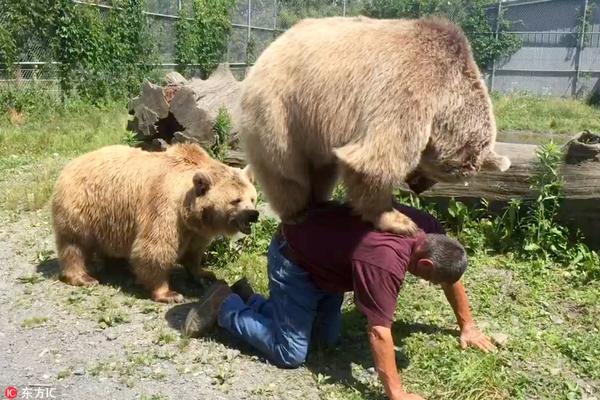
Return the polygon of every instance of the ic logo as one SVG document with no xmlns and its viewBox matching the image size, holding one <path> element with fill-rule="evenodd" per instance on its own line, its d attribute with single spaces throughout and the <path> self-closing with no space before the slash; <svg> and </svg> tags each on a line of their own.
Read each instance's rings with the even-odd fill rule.
<svg viewBox="0 0 600 400">
<path fill-rule="evenodd" d="M 16 398 L 18 394 L 18 390 L 14 387 L 10 386 L 5 389 L 4 394 L 7 399 L 14 399 Z"/>
</svg>

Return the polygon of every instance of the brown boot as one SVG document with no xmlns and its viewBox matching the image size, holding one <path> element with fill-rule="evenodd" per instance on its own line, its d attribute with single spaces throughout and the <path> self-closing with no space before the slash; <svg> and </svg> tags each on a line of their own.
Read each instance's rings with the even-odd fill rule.
<svg viewBox="0 0 600 400">
<path fill-rule="evenodd" d="M 186 318 L 183 329 L 183 334 L 188 337 L 199 337 L 204 335 L 215 326 L 217 320 L 218 312 L 222 303 L 232 292 L 228 285 L 223 281 L 217 281 L 210 286 L 200 300 L 192 306 Z"/>
<path fill-rule="evenodd" d="M 239 296 L 243 300 L 245 304 L 251 296 L 255 293 L 253 289 L 247 279 L 244 277 L 235 282 L 231 287 L 231 290 Z"/>
</svg>

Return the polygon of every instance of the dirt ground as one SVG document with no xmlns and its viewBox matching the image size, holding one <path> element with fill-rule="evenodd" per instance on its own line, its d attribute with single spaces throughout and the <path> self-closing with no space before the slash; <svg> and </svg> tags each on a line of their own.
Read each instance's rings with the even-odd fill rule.
<svg viewBox="0 0 600 400">
<path fill-rule="evenodd" d="M 56 398 L 73 399 L 263 399 L 267 398 L 308 400 L 320 398 L 314 377 L 306 368 L 283 370 L 270 365 L 239 343 L 230 343 L 230 338 L 218 336 L 206 339 L 187 339 L 180 336 L 178 328 L 187 309 L 186 305 L 161 305 L 149 300 L 127 279 L 104 277 L 104 284 L 88 289 L 69 287 L 56 279 L 57 266 L 51 229 L 47 215 L 42 212 L 15 216 L 2 214 L 0 221 L 0 350 L 2 393 L 7 386 L 13 386 L 22 391 L 34 385 L 50 385 Z M 192 288 L 192 292 L 201 294 L 202 288 Z"/>
</svg>

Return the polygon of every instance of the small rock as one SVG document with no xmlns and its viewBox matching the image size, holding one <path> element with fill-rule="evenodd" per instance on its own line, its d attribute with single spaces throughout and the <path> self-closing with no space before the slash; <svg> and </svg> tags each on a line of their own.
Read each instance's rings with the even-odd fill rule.
<svg viewBox="0 0 600 400">
<path fill-rule="evenodd" d="M 374 375 L 376 374 L 376 371 L 374 367 L 370 367 L 366 370 L 371 374 Z"/>
<path fill-rule="evenodd" d="M 552 322 L 558 325 L 563 324 L 564 322 L 564 320 L 559 316 L 555 315 L 551 315 L 550 318 Z"/>
<path fill-rule="evenodd" d="M 43 374 L 42 377 L 42 379 L 46 380 L 50 379 L 50 375 L 48 374 Z"/>
<path fill-rule="evenodd" d="M 497 332 L 491 334 L 491 338 L 494 343 L 501 347 L 504 347 L 508 341 L 509 337 L 508 335 L 503 333 Z"/>
<path fill-rule="evenodd" d="M 112 341 L 118 338 L 115 332 L 109 331 L 110 332 L 106 332 L 105 335 L 107 339 L 107 340 Z"/>
<path fill-rule="evenodd" d="M 73 372 L 74 375 L 76 375 L 80 376 L 85 374 L 85 372 L 84 368 L 78 367 L 80 368 L 76 368 Z"/>
</svg>

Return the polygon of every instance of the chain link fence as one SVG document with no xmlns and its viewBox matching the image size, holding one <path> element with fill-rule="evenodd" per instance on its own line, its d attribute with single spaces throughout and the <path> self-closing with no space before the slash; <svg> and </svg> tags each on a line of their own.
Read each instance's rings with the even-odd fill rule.
<svg viewBox="0 0 600 400">
<path fill-rule="evenodd" d="M 600 0 L 510 0 L 492 4 L 489 10 L 490 22 L 495 23 L 497 13 L 502 13 L 507 20 L 512 22 L 510 32 L 517 35 L 522 41 L 522 48 L 510 57 L 495 61 L 486 72 L 489 88 L 503 92 L 524 91 L 539 94 L 561 96 L 576 96 L 600 90 Z M 232 31 L 224 61 L 228 61 L 238 77 L 243 77 L 247 66 L 253 62 L 275 37 L 289 27 L 298 19 L 298 15 L 319 16 L 354 15 L 359 13 L 366 0 L 332 0 L 328 2 L 287 2 L 283 0 L 237 0 L 232 16 Z M 20 59 L 13 71 L 0 70 L 0 86 L 25 90 L 30 87 L 45 88 L 54 93 L 58 93 L 57 64 L 50 59 L 50 52 L 46 44 L 30 41 L 22 51 Z M 180 10 L 189 5 L 194 0 L 148 0 L 146 13 L 157 42 L 159 51 L 157 68 L 175 69 L 175 29 Z M 90 1 L 73 0 L 80 7 L 110 8 L 107 0 Z M 496 30 L 495 37 L 508 33 Z M 583 14 L 589 15 L 584 24 Z"/>
</svg>

